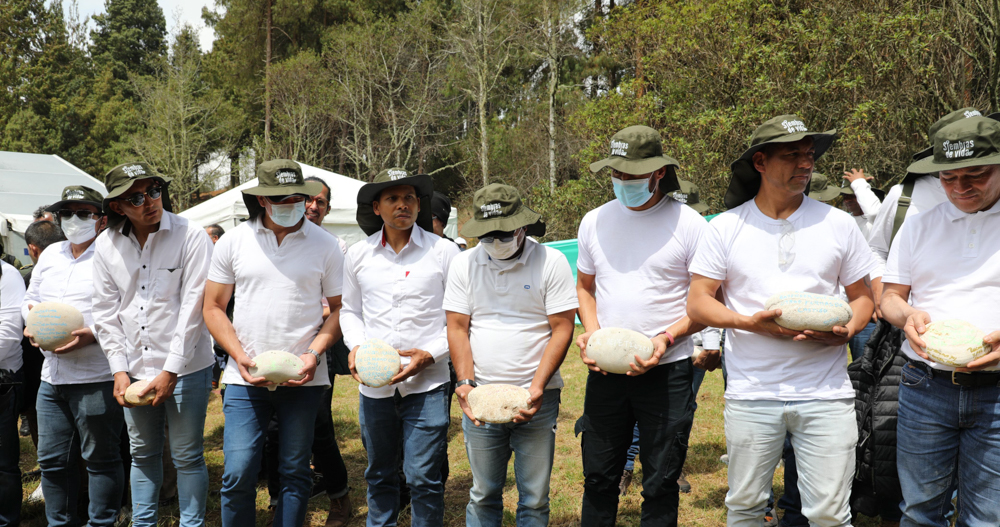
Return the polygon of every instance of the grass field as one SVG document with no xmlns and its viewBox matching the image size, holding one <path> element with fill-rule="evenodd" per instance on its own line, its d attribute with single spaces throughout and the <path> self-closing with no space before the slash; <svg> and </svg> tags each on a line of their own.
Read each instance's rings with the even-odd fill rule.
<svg viewBox="0 0 1000 527">
<path fill-rule="evenodd" d="M 680 497 L 679 525 L 724 527 L 726 514 L 724 500 L 727 491 L 726 468 L 718 459 L 726 451 L 723 424 L 723 387 L 721 371 L 707 374 L 698 397 L 698 407 L 690 440 L 686 469 L 693 491 Z M 578 525 L 583 484 L 579 439 L 573 435 L 574 422 L 582 414 L 587 370 L 580 361 L 578 349 L 573 345 L 561 370 L 566 385 L 563 391 L 558 427 L 555 463 L 551 483 L 551 526 Z M 351 526 L 364 526 L 365 502 L 364 469 L 366 465 L 366 455 L 361 443 L 358 422 L 358 393 L 356 382 L 348 377 L 337 377 L 332 406 L 339 445 L 349 472 L 354 515 Z M 458 403 L 453 405 L 448 449 L 451 473 L 446 490 L 445 526 L 464 526 L 464 513 L 472 480 L 464 448 Z M 205 435 L 205 448 L 210 477 L 210 490 L 220 489 L 223 466 L 222 440 L 224 424 L 219 394 L 213 393 L 209 404 Z M 623 497 L 619 509 L 618 526 L 639 526 L 641 500 L 639 484 L 634 484 L 627 496 Z M 517 496 L 511 462 L 504 496 L 505 510 L 504 525 L 513 525 Z M 324 496 L 311 501 L 307 521 L 312 526 L 324 526 L 328 501 Z M 22 525 L 42 527 L 45 523 L 43 505 L 24 505 Z M 267 489 L 258 492 L 256 525 L 265 526 L 269 518 Z M 211 493 L 208 502 L 207 524 L 213 527 L 221 525 L 218 493 Z M 29 439 L 21 438 L 23 471 L 35 468 L 35 451 Z M 160 525 L 178 525 L 177 506 L 161 510 Z M 866 518 L 858 518 L 853 524 L 860 527 L 875 527 L 879 522 Z M 39 483 L 37 479 L 23 483 L 24 497 L 28 496 Z M 783 489 L 780 469 L 775 473 L 774 490 L 780 496 Z M 635 481 L 641 483 L 641 464 L 637 463 Z M 400 522 L 400 526 L 409 526 L 405 513 Z"/>
</svg>

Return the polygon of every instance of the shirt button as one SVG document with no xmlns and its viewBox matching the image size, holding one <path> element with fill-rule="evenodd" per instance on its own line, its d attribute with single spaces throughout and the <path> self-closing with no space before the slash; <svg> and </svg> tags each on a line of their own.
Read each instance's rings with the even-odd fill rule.
<svg viewBox="0 0 1000 527">
<path fill-rule="evenodd" d="M 974 248 L 974 244 L 969 244 L 969 248 Z"/>
<path fill-rule="evenodd" d="M 971 234 L 976 234 L 976 230 L 974 229 L 972 229 L 971 232 Z"/>
<path fill-rule="evenodd" d="M 142 286 L 141 289 L 144 290 L 145 288 L 145 286 Z"/>
<path fill-rule="evenodd" d="M 146 267 L 146 265 L 143 265 L 142 268 L 145 269 Z"/>
</svg>

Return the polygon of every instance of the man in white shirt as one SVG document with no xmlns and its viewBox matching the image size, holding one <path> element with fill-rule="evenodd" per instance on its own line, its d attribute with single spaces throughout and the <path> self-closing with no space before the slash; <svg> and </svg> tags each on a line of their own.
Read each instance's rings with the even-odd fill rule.
<svg viewBox="0 0 1000 527">
<path fill-rule="evenodd" d="M 851 214 L 861 230 L 864 237 L 868 239 L 874 221 L 878 214 L 885 196 L 885 192 L 879 189 L 873 189 L 869 181 L 874 178 L 865 175 L 863 170 L 857 169 L 845 170 L 843 178 L 848 185 L 841 188 L 841 193 L 845 210 Z"/>
<path fill-rule="evenodd" d="M 774 472 L 788 432 L 795 452 L 803 514 L 813 526 L 828 527 L 851 525 L 849 502 L 857 438 L 854 405 L 854 391 L 847 374 L 847 341 L 868 323 L 874 308 L 866 278 L 876 262 L 854 221 L 846 213 L 804 196 L 816 161 L 831 145 L 837 132 L 812 133 L 796 115 L 783 115 L 767 121 L 752 134 L 751 146 L 732 166 L 732 178 L 724 200 L 731 209 L 712 220 L 691 266 L 692 280 L 687 312 L 695 322 L 729 329 L 725 357 L 728 380 L 726 392 L 725 425 L 729 459 L 728 526 L 761 526 Z M 843 286 L 854 314 L 849 322 L 828 332 L 787 330 L 773 321 L 782 311 L 763 309 L 768 297 L 784 291 L 800 291 L 834 296 Z M 721 287 L 723 301 L 716 300 Z"/>
<path fill-rule="evenodd" d="M 330 385 L 325 352 L 340 336 L 339 315 L 344 257 L 334 238 L 304 217 L 306 198 L 322 191 L 320 184 L 304 182 L 300 165 L 293 161 L 280 159 L 264 162 L 257 169 L 258 186 L 243 190 L 243 198 L 251 218 L 230 231 L 216 246 L 206 288 L 204 312 L 206 322 L 215 340 L 231 355 L 221 381 L 228 386 L 223 408 L 226 421 L 224 440 L 225 466 L 221 490 L 222 526 L 239 527 L 255 524 L 256 485 L 268 424 L 276 412 L 280 436 L 279 465 L 281 492 L 277 501 L 273 523 L 277 526 L 301 526 L 304 521 L 312 483 L 310 464 L 316 414 L 325 388 Z M 277 386 L 263 378 L 250 375 L 257 355 L 273 350 L 285 351 L 301 359 L 300 380 L 292 380 Z M 321 299 L 326 297 L 333 314 L 324 321 Z M 236 302 L 231 322 L 226 314 L 226 307 L 233 296 Z"/>
<path fill-rule="evenodd" d="M 433 225 L 423 208 L 429 208 L 434 186 L 429 175 L 410 176 L 401 168 L 384 169 L 373 182 L 362 187 L 357 196 L 359 222 L 370 237 L 349 248 L 344 269 L 344 306 L 341 313 L 346 345 L 351 349 L 349 365 L 359 383 L 354 361 L 359 346 L 376 337 L 400 351 L 401 370 L 388 385 L 376 388 L 360 384 L 359 421 L 369 463 L 364 475 L 367 481 L 368 527 L 395 525 L 399 511 L 400 485 L 398 474 L 400 459 L 411 498 L 411 523 L 416 526 L 442 525 L 444 520 L 444 495 L 443 464 L 446 460 L 448 416 L 449 361 L 445 313 L 442 307 L 450 262 L 460 251 L 455 244 L 432 233 Z"/>
<path fill-rule="evenodd" d="M 74 525 L 79 521 L 76 517 L 76 498 L 80 488 L 78 461 L 72 445 L 77 440 L 88 473 L 89 524 L 97 526 L 113 526 L 119 508 L 124 482 L 124 474 L 119 448 L 124 419 L 123 409 L 114 398 L 114 383 L 107 357 L 96 341 L 92 314 L 94 242 L 97 222 L 101 215 L 103 197 L 98 191 L 84 186 L 70 186 L 63 190 L 61 200 L 46 209 L 54 214 L 68 240 L 57 243 L 39 255 L 32 274 L 32 279 L 22 304 L 22 315 L 26 319 L 31 308 L 42 302 L 59 302 L 76 308 L 83 316 L 86 326 L 74 332 L 77 339 L 56 349 L 42 350 L 44 357 L 36 407 L 39 428 L 38 459 L 48 524 L 53 526 Z M 34 337 L 25 329 L 25 337 Z"/>
<path fill-rule="evenodd" d="M 1000 122 L 978 116 L 959 120 L 938 130 L 933 139 L 933 155 L 911 164 L 907 171 L 915 173 L 937 172 L 948 201 L 907 220 L 898 233 L 890 251 L 883 282 L 882 311 L 885 318 L 907 335 L 902 350 L 909 361 L 902 371 L 898 397 L 897 464 L 903 497 L 901 527 L 948 525 L 945 512 L 951 509 L 953 483 L 958 485 L 957 525 L 1000 525 L 999 453 L 1000 445 L 1000 257 Z M 993 349 L 960 368 L 934 361 L 927 353 L 922 335 L 931 325 L 950 319 L 968 322 L 987 334 L 982 340 Z"/>
<path fill-rule="evenodd" d="M 21 307 L 25 292 L 24 281 L 16 268 L 4 261 L 0 261 L 0 525 L 17 526 L 20 520 L 22 496 L 18 428 L 19 407 L 23 401 L 22 346 L 22 333 L 24 326 Z"/>
<path fill-rule="evenodd" d="M 693 417 L 691 404 L 693 368 L 690 358 L 694 347 L 690 336 L 705 327 L 694 325 L 686 315 L 686 301 L 690 280 L 688 268 L 707 223 L 696 211 L 668 195 L 681 186 L 676 176 L 677 161 L 663 154 L 660 133 L 646 126 L 631 126 L 611 136 L 609 157 L 590 165 L 592 173 L 609 167 L 616 199 L 588 213 L 580 223 L 576 290 L 585 332 L 576 339 L 584 362 L 589 368 L 583 414 L 575 427 L 581 437 L 584 479 L 581 519 L 584 526 L 614 526 L 617 513 L 620 483 L 635 425 L 639 430 L 639 453 L 643 468 L 642 525 L 677 525 L 679 480 L 686 456 L 686 435 Z M 623 328 L 636 331 L 654 340 L 654 355 L 648 360 L 634 359 L 628 374 L 607 374 L 585 353 L 590 336 L 600 328 Z"/>
<path fill-rule="evenodd" d="M 575 314 L 578 304 L 567 259 L 559 251 L 539 244 L 528 236 L 543 236 L 546 228 L 539 215 L 524 205 L 516 188 L 494 183 L 476 191 L 473 200 L 473 217 L 461 228 L 463 237 L 479 237 L 479 245 L 458 255 L 451 264 L 444 304 L 448 322 L 448 344 L 458 379 L 456 393 L 463 412 L 463 432 L 473 480 L 465 523 L 471 527 L 500 527 L 503 517 L 503 492 L 509 459 L 513 451 L 516 484 L 519 492 L 516 514 L 517 527 L 542 527 L 549 523 L 549 485 L 554 456 L 556 427 L 562 382 L 559 370 L 573 335 Z M 530 406 L 507 424 L 482 423 L 472 414 L 467 397 L 476 385 L 507 384 L 528 389 Z"/>
<path fill-rule="evenodd" d="M 92 313 L 98 341 L 107 358 L 114 377 L 114 396 L 124 408 L 132 458 L 130 474 L 134 526 L 156 526 L 165 433 L 169 433 L 170 452 L 176 472 L 181 526 L 203 526 L 208 485 L 208 474 L 203 455 L 203 434 L 214 360 L 209 333 L 204 324 L 201 308 L 213 244 L 203 229 L 172 213 L 168 193 L 169 179 L 156 174 L 150 166 L 140 162 L 118 165 L 104 177 L 109 192 L 102 204 L 109 227 L 94 241 Z M 138 394 L 156 393 L 150 406 L 131 407 L 124 399 L 125 390 L 137 379 L 150 381 Z"/>
</svg>

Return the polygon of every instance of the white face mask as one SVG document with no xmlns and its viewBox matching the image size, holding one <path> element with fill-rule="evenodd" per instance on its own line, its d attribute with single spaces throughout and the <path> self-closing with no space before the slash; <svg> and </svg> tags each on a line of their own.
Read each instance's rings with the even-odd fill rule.
<svg viewBox="0 0 1000 527">
<path fill-rule="evenodd" d="M 297 202 L 292 204 L 274 204 L 267 201 L 267 212 L 272 221 L 276 224 L 282 227 L 289 228 L 294 226 L 303 218 L 305 211 L 305 205 L 304 201 Z"/>
<path fill-rule="evenodd" d="M 61 227 L 64 234 L 71 243 L 77 245 L 82 244 L 92 239 L 96 236 L 96 226 L 97 220 L 93 218 L 86 220 L 81 219 L 74 215 L 65 219 L 61 219 Z"/>
<path fill-rule="evenodd" d="M 512 257 L 519 250 L 525 239 L 525 229 L 521 228 L 516 231 L 512 239 L 508 241 L 502 241 L 495 239 L 489 243 L 481 242 L 482 247 L 492 259 L 499 260 L 506 260 Z"/>
</svg>

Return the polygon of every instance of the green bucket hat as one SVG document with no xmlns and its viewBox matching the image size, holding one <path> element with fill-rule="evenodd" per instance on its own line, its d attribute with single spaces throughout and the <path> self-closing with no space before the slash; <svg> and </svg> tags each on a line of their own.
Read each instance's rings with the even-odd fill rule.
<svg viewBox="0 0 1000 527">
<path fill-rule="evenodd" d="M 834 199 L 842 194 L 842 188 L 831 185 L 827 177 L 823 174 L 814 172 L 811 178 L 809 188 L 808 197 L 818 201 L 826 202 Z"/>
<path fill-rule="evenodd" d="M 663 154 L 661 134 L 654 129 L 647 126 L 637 125 L 628 127 L 618 132 L 611 138 L 608 157 L 590 165 L 591 172 L 595 173 L 606 167 L 631 175 L 644 175 L 655 171 L 663 167 L 668 167 L 668 173 L 659 181 L 658 188 L 666 194 L 680 189 L 676 174 L 679 163 L 673 158 Z"/>
<path fill-rule="evenodd" d="M 158 174 L 154 169 L 144 162 L 132 162 L 119 165 L 111 169 L 105 176 L 105 186 L 109 192 L 102 202 L 102 209 L 108 220 L 108 227 L 112 228 L 124 221 L 125 217 L 114 212 L 109 206 L 110 202 L 122 196 L 131 188 L 135 181 L 152 178 L 160 181 L 163 186 L 163 192 L 161 198 L 164 210 L 172 212 L 172 204 L 169 197 L 168 187 L 171 179 Z M 122 232 L 128 235 L 128 228 Z"/>
<path fill-rule="evenodd" d="M 907 168 L 908 172 L 922 174 L 979 166 L 1000 164 L 1000 122 L 986 117 L 977 116 L 957 121 L 938 130 L 933 139 L 933 155 L 916 161 Z"/>
<path fill-rule="evenodd" d="M 669 196 L 679 202 L 687 205 L 700 214 L 707 212 L 709 208 L 708 205 L 700 201 L 699 190 L 698 186 L 689 181 L 678 178 L 680 189 L 671 193 Z"/>
<path fill-rule="evenodd" d="M 933 144 L 933 138 L 939 130 L 950 124 L 972 117 L 983 116 L 980 111 L 971 107 L 965 107 L 947 114 L 931 125 L 928 130 L 928 136 Z M 912 155 L 913 162 L 929 157 L 933 155 L 933 145 L 926 148 Z M 988 118 L 996 120 L 1000 115 L 1000 111 L 989 115 Z"/>
<path fill-rule="evenodd" d="M 403 168 L 390 168 L 382 171 L 376 176 L 373 182 L 365 185 L 359 189 L 357 200 L 358 206 L 356 216 L 359 225 L 365 233 L 369 236 L 381 230 L 384 224 L 382 218 L 373 211 L 373 202 L 377 200 L 383 190 L 394 186 L 405 185 L 413 186 L 420 201 L 420 209 L 417 215 L 416 225 L 428 232 L 433 232 L 433 212 L 432 208 L 433 182 L 431 176 L 425 174 L 411 175 Z"/>
<path fill-rule="evenodd" d="M 527 227 L 526 234 L 530 236 L 543 236 L 546 229 L 540 215 L 523 204 L 518 190 L 512 186 L 495 183 L 478 190 L 474 195 L 473 202 L 473 217 L 462 226 L 461 233 L 462 237 L 481 237 L 490 232 L 496 231 L 509 232 L 516 230 L 522 227 Z"/>
<path fill-rule="evenodd" d="M 74 185 L 65 187 L 61 195 L 61 200 L 54 203 L 44 210 L 54 213 L 64 208 L 66 205 L 76 203 L 91 205 L 102 211 L 104 198 L 99 191 L 86 186 L 78 185 Z"/>
<path fill-rule="evenodd" d="M 840 189 L 840 194 L 844 196 L 854 196 L 855 193 L 852 187 L 848 184 L 847 184 L 846 180 L 842 180 Z M 871 190 L 878 198 L 880 201 L 884 201 L 886 193 L 882 190 L 877 188 L 872 187 Z"/>
<path fill-rule="evenodd" d="M 322 184 L 312 181 L 308 182 L 304 181 L 301 166 L 296 162 L 286 159 L 277 159 L 264 162 L 257 168 L 256 175 L 258 182 L 257 186 L 245 189 L 242 192 L 244 202 L 251 217 L 255 217 L 263 213 L 264 209 L 257 201 L 256 196 L 278 196 L 298 194 L 310 197 L 318 194 L 324 191 Z"/>
<path fill-rule="evenodd" d="M 751 137 L 750 146 L 738 159 L 731 164 L 731 176 L 730 183 L 724 198 L 726 208 L 734 208 L 755 197 L 760 187 L 760 173 L 754 168 L 752 159 L 754 154 L 770 144 L 794 143 L 808 137 L 813 137 L 815 151 L 814 159 L 818 160 L 830 147 L 836 138 L 837 130 L 833 129 L 823 132 L 810 132 L 802 120 L 795 114 L 788 114 L 775 117 L 766 121 L 756 129 Z"/>
</svg>

